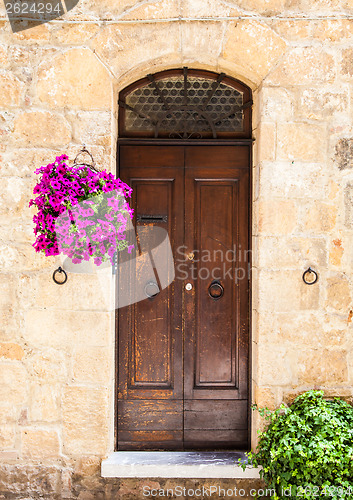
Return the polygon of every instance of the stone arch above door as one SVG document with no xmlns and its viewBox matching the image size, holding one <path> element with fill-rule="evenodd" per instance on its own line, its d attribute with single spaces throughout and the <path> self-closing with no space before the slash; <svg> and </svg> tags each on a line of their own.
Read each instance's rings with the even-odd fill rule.
<svg viewBox="0 0 353 500">
<path fill-rule="evenodd" d="M 269 27 L 262 23 L 247 19 L 237 21 L 221 22 L 195 21 L 186 23 L 182 21 L 150 23 L 140 23 L 137 37 L 135 26 L 128 24 L 118 23 L 102 28 L 92 42 L 94 51 L 102 62 L 119 81 L 119 87 L 123 88 L 148 73 L 175 67 L 186 66 L 224 72 L 246 83 L 253 89 L 259 86 L 286 51 L 287 43 Z"/>
</svg>

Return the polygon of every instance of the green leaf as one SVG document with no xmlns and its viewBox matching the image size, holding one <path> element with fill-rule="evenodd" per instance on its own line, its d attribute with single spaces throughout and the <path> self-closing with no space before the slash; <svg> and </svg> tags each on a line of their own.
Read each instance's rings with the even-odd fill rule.
<svg viewBox="0 0 353 500">
<path fill-rule="evenodd" d="M 260 433 L 260 439 L 256 452 L 251 454 L 252 463 L 263 468 L 261 472 L 268 487 L 274 487 L 279 499 L 283 488 L 286 488 L 289 484 L 295 487 L 306 485 L 308 490 L 319 487 L 320 491 L 320 498 L 328 499 L 339 498 L 353 499 L 352 493 L 347 490 L 352 481 L 353 475 L 353 410 L 352 406 L 338 398 L 331 400 L 325 399 L 323 391 L 312 390 L 299 395 L 288 409 L 284 404 L 272 412 L 267 408 L 259 408 L 256 404 L 252 406 L 253 410 L 259 412 L 268 422 L 264 431 Z M 325 494 L 325 488 L 332 487 L 335 492 L 338 487 L 348 484 L 341 496 Z M 300 497 L 310 499 L 314 498 L 312 493 L 305 493 Z"/>
</svg>

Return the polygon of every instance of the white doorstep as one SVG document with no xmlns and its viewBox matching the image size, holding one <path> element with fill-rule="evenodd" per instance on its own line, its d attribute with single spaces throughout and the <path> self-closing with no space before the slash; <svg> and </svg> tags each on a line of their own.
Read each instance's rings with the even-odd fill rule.
<svg viewBox="0 0 353 500">
<path fill-rule="evenodd" d="M 239 457 L 246 462 L 246 457 L 244 453 L 240 452 L 176 452 L 144 451 L 140 452 L 136 451 L 118 451 L 109 455 L 107 459 L 103 460 L 101 466 L 101 477 L 129 478 L 238 478 L 260 478 L 259 472 L 261 468 L 255 468 L 249 464 L 244 472 L 237 462 Z"/>
</svg>

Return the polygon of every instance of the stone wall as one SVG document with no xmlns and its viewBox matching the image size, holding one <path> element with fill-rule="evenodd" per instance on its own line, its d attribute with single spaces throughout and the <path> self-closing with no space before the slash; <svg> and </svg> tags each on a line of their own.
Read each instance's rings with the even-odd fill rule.
<svg viewBox="0 0 353 500">
<path fill-rule="evenodd" d="M 198 498 L 232 498 L 253 499 L 255 490 L 264 498 L 270 498 L 271 492 L 260 479 L 164 479 L 158 478 L 146 479 L 128 478 L 122 479 L 100 478 L 100 460 L 96 458 L 88 458 L 77 461 L 72 467 L 45 466 L 41 465 L 11 466 L 0 466 L 0 500 L 22 500 L 30 498 L 44 498 L 48 500 L 69 500 L 73 499 L 84 500 L 133 500 L 147 498 L 159 498 L 164 496 L 171 500 L 179 498 L 183 499 Z M 161 490 L 166 494 L 159 494 Z M 29 498 L 28 493 L 32 494 Z"/>
<path fill-rule="evenodd" d="M 114 170 L 117 132 L 117 97 L 120 89 L 151 72 L 182 66 L 222 71 L 250 85 L 254 93 L 253 230 L 253 399 L 261 405 L 275 406 L 307 388 L 324 388 L 327 394 L 352 398 L 353 368 L 352 332 L 353 152 L 352 102 L 353 90 L 353 0 L 216 0 L 161 0 L 157 1 L 111 0 L 82 0 L 72 11 L 59 20 L 12 34 L 3 5 L 0 6 L 0 144 L 1 166 L 0 229 L 0 314 L 0 460 L 7 471 L 15 471 L 14 467 L 46 467 L 53 471 L 44 481 L 62 473 L 65 488 L 70 492 L 71 476 L 83 460 L 96 462 L 113 450 L 114 344 L 114 319 L 102 287 L 95 276 L 71 275 L 65 287 L 57 287 L 50 278 L 59 261 L 34 254 L 31 218 L 34 212 L 27 206 L 35 182 L 34 169 L 53 160 L 61 152 L 73 158 L 84 142 L 100 166 Z M 304 285 L 300 276 L 309 264 L 319 272 L 319 282 L 313 286 Z M 93 490 L 99 476 L 87 473 L 87 488 Z M 33 493 L 38 480 L 23 479 Z M 260 423 L 254 418 L 253 443 Z M 77 491 L 62 498 L 77 498 Z"/>
</svg>

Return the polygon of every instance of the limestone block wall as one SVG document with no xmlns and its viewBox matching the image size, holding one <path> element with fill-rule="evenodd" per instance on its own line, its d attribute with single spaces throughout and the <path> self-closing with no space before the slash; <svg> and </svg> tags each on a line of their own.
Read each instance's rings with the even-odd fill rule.
<svg viewBox="0 0 353 500">
<path fill-rule="evenodd" d="M 63 489 L 69 491 L 72 471 L 84 462 L 86 471 L 114 448 L 114 316 L 108 299 L 114 294 L 110 283 L 104 288 L 95 276 L 71 275 L 65 287 L 56 286 L 50 278 L 59 261 L 35 254 L 33 247 L 32 210 L 27 207 L 35 181 L 34 169 L 53 160 L 57 154 L 67 153 L 72 159 L 84 142 L 100 166 L 115 171 L 117 124 L 117 97 L 120 89 L 151 72 L 182 66 L 222 71 L 247 83 L 254 91 L 253 228 L 253 250 L 252 357 L 253 399 L 261 405 L 275 406 L 303 390 L 321 387 L 328 393 L 352 398 L 353 366 L 352 334 L 353 150 L 352 102 L 353 88 L 353 0 L 170 0 L 148 1 L 83 0 L 63 18 L 13 34 L 2 4 L 0 8 L 0 151 L 1 158 L 0 223 L 0 461 L 8 467 L 42 464 L 63 471 Z M 313 286 L 304 285 L 300 276 L 309 264 L 319 272 L 319 282 Z M 254 418 L 254 443 L 259 422 Z"/>
<path fill-rule="evenodd" d="M 352 401 L 352 254 L 351 250 L 352 226 L 350 216 L 352 209 L 351 181 L 353 161 L 352 152 L 352 59 L 350 55 L 352 20 L 337 20 L 338 12 L 332 19 L 284 21 L 273 20 L 270 24 L 273 30 L 285 39 L 288 45 L 284 55 L 264 79 L 256 92 L 258 105 L 255 121 L 256 150 L 254 164 L 254 225 L 253 340 L 253 365 L 254 397 L 259 404 L 274 407 L 283 401 L 289 403 L 298 392 L 313 388 L 323 388 L 328 396 L 338 395 Z M 319 282 L 312 286 L 306 286 L 301 279 L 302 271 L 310 266 L 319 272 Z"/>
</svg>

